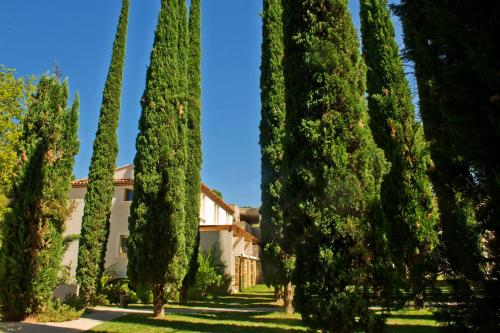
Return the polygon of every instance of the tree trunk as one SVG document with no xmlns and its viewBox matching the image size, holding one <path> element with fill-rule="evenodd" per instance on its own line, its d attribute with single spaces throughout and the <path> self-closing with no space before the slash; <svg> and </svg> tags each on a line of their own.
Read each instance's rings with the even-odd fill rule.
<svg viewBox="0 0 500 333">
<path fill-rule="evenodd" d="M 188 301 L 187 296 L 188 288 L 187 283 L 183 283 L 180 289 L 179 298 L 179 303 L 182 304 L 187 304 Z"/>
<path fill-rule="evenodd" d="M 282 300 L 283 296 L 282 290 L 282 286 L 278 285 L 276 286 L 274 286 L 274 298 L 275 302 L 280 302 L 278 301 Z"/>
<path fill-rule="evenodd" d="M 425 306 L 424 295 L 424 291 L 421 291 L 417 293 L 414 298 L 414 302 L 415 308 L 420 310 L 424 308 Z"/>
<path fill-rule="evenodd" d="M 288 314 L 292 314 L 294 313 L 293 302 L 294 289 L 291 282 L 289 281 L 284 287 L 284 300 L 285 312 Z"/>
<path fill-rule="evenodd" d="M 154 286 L 152 290 L 153 292 L 153 317 L 156 318 L 163 318 L 164 316 L 164 286 L 161 284 L 159 284 Z"/>
</svg>

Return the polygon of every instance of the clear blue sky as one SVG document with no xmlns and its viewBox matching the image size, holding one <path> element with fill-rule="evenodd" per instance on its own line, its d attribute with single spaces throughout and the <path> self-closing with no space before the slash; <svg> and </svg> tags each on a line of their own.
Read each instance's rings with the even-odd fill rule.
<svg viewBox="0 0 500 333">
<path fill-rule="evenodd" d="M 204 158 L 202 172 L 203 181 L 210 187 L 220 190 L 227 202 L 243 205 L 260 205 L 260 152 L 258 143 L 260 114 L 259 70 L 260 62 L 262 0 L 203 0 L 202 26 L 203 58 L 202 68 L 203 92 L 202 101 L 203 105 L 202 124 Z M 76 159 L 75 176 L 79 178 L 87 175 L 101 100 L 102 91 L 110 60 L 112 45 L 121 4 L 120 0 L 88 0 L 84 1 L 54 0 L 33 0 L 11 1 L 3 0 L 0 4 L 0 64 L 17 69 L 18 75 L 43 74 L 52 68 L 57 61 L 64 75 L 68 77 L 72 93 L 78 91 L 81 97 L 80 120 L 80 152 Z M 160 0 L 131 0 L 125 73 L 124 77 L 119 135 L 120 148 L 117 165 L 132 163 L 135 153 L 135 141 L 141 108 L 139 103 L 145 84 L 145 74 L 149 59 Z M 359 27 L 359 9 L 357 1 L 349 1 L 355 24 Z"/>
</svg>

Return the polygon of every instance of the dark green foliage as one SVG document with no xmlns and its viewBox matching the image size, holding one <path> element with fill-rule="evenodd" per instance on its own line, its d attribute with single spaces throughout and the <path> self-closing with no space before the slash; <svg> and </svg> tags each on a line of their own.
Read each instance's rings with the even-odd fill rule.
<svg viewBox="0 0 500 333">
<path fill-rule="evenodd" d="M 23 132 L 21 137 L 22 149 L 19 153 L 19 170 L 14 182 L 13 199 L 10 204 L 11 212 L 7 217 L 2 227 L 4 241 L 1 255 L 2 275 L 0 279 L 0 294 L 5 318 L 18 319 L 41 313 L 50 307 L 53 291 L 57 284 L 64 247 L 62 235 L 66 220 L 71 210 L 67 201 L 73 169 L 74 159 L 79 147 L 77 134 L 79 102 L 77 96 L 72 107 L 67 108 L 68 90 L 67 82 L 61 83 L 56 76 L 44 76 L 39 81 L 35 92 L 31 98 L 28 111 L 23 121 Z"/>
<path fill-rule="evenodd" d="M 462 331 L 497 331 L 500 319 L 498 313 L 500 306 L 499 252 L 498 239 L 500 212 L 500 155 L 497 150 L 500 143 L 500 46 L 498 42 L 498 28 L 500 24 L 500 3 L 496 1 L 463 1 L 456 3 L 441 0 L 421 2 L 405 0 L 397 8 L 405 33 L 406 55 L 414 62 L 419 91 L 420 107 L 426 135 L 431 141 L 432 157 L 436 165 L 433 181 L 439 204 L 443 234 L 442 240 L 446 257 L 445 267 L 454 279 L 455 305 L 448 313 L 448 320 Z"/>
<path fill-rule="evenodd" d="M 44 312 L 36 317 L 37 322 L 43 323 L 46 322 L 63 322 L 67 321 L 76 320 L 80 318 L 84 312 L 84 309 L 80 308 L 78 309 L 64 302 L 59 299 L 55 299 L 44 311 Z"/>
<path fill-rule="evenodd" d="M 213 189 L 209 189 L 214 193 L 221 199 L 223 199 L 223 196 L 222 192 L 216 189 L 212 188 Z"/>
<path fill-rule="evenodd" d="M 185 301 L 186 291 L 194 282 L 198 265 L 199 230 L 200 188 L 201 178 L 200 174 L 202 162 L 201 139 L 201 26 L 201 0 L 191 0 L 189 15 L 189 49 L 187 65 L 188 93 L 189 98 L 188 103 L 189 109 L 187 115 L 187 145 L 189 160 L 186 171 L 186 254 L 189 260 L 189 267 L 187 275 L 184 279 L 181 291 L 181 301 Z"/>
<path fill-rule="evenodd" d="M 280 205 L 282 185 L 282 171 L 285 129 L 285 88 L 283 62 L 284 53 L 283 34 L 283 24 L 282 20 L 283 10 L 281 0 L 264 0 L 263 17 L 263 35 L 261 69 L 261 102 L 262 106 L 261 113 L 260 134 L 261 156 L 261 195 L 262 203 L 261 210 L 262 250 L 262 267 L 265 283 L 276 286 L 285 285 L 290 278 L 290 272 L 294 267 L 287 267 L 293 260 L 287 260 L 291 257 L 282 247 L 284 236 L 283 213 Z"/>
<path fill-rule="evenodd" d="M 296 287 L 295 305 L 305 322 L 312 327 L 320 328 L 326 332 L 380 331 L 384 321 L 369 309 L 369 293 L 374 286 L 372 273 L 373 255 L 370 250 L 372 229 L 368 219 L 371 211 L 379 205 L 380 186 L 388 168 L 382 150 L 376 146 L 371 133 L 365 101 L 365 66 L 359 53 L 357 38 L 347 6 L 347 1 L 341 0 L 287 0 L 284 7 L 285 27 L 285 55 L 286 115 L 285 176 L 283 203 L 287 237 L 294 245 L 297 258 L 294 279 Z"/>
<path fill-rule="evenodd" d="M 138 288 L 137 291 L 137 297 L 139 301 L 143 304 L 151 304 L 153 301 L 153 295 L 151 290 L 146 288 Z"/>
<path fill-rule="evenodd" d="M 128 303 L 137 303 L 139 299 L 134 289 L 130 285 L 128 279 L 110 279 L 105 282 L 101 287 L 100 293 L 105 296 L 108 302 L 112 304 L 121 304 L 121 296 L 126 298 Z"/>
<path fill-rule="evenodd" d="M 367 65 L 367 84 L 370 125 L 375 141 L 384 151 L 387 158 L 391 163 L 391 170 L 384 179 L 381 191 L 382 215 L 385 230 L 389 237 L 390 258 L 386 259 L 385 271 L 390 270 L 390 262 L 394 262 L 401 278 L 409 278 L 414 292 L 420 292 L 424 281 L 426 262 L 438 243 L 437 234 L 438 214 L 437 205 L 433 197 L 432 188 L 427 172 L 432 166 L 429 149 L 421 125 L 415 121 L 411 92 L 402 65 L 386 0 L 361 0 L 361 26 L 364 58 Z"/>
<path fill-rule="evenodd" d="M 214 248 L 199 254 L 199 257 L 197 261 L 199 266 L 196 275 L 195 282 L 189 292 L 190 298 L 198 299 L 208 297 L 214 297 L 227 295 L 231 285 L 232 279 L 230 275 L 224 273 L 224 266 L 218 259 L 220 255 Z"/>
<path fill-rule="evenodd" d="M 154 316 L 162 316 L 165 299 L 165 291 L 178 290 L 187 270 L 186 245 L 184 227 L 185 218 L 186 152 L 185 138 L 186 116 L 185 91 L 182 84 L 184 73 L 180 64 L 182 57 L 179 53 L 180 38 L 179 27 L 185 21 L 179 18 L 179 4 L 177 0 L 163 0 L 161 6 L 150 63 L 146 77 L 146 88 L 141 101 L 142 109 L 136 146 L 134 194 L 129 225 L 128 275 L 131 281 L 135 285 L 151 288 L 154 295 Z"/>
<path fill-rule="evenodd" d="M 97 132 L 94 143 L 93 154 L 89 170 L 89 179 L 87 191 L 85 197 L 84 214 L 82 222 L 81 238 L 79 244 L 79 251 L 77 271 L 77 279 L 80 285 L 80 295 L 90 304 L 98 291 L 99 282 L 104 268 L 104 261 L 110 225 L 111 206 L 114 190 L 114 172 L 118 150 L 117 131 L 120 109 L 120 103 L 124 66 L 129 7 L 129 0 L 123 0 L 121 12 L 114 44 L 110 67 L 105 85 Z"/>
</svg>

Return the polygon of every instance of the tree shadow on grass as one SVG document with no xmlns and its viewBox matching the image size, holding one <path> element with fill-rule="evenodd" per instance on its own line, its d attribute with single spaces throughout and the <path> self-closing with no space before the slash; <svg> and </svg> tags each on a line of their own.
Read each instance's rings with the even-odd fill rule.
<svg viewBox="0 0 500 333">
<path fill-rule="evenodd" d="M 411 325 L 406 324 L 402 325 L 387 325 L 387 332 L 390 333 L 436 333 L 443 332 L 443 328 L 441 327 L 425 325 Z"/>
<path fill-rule="evenodd" d="M 121 325 L 121 326 L 130 324 L 131 328 L 136 325 L 139 326 L 147 326 L 154 330 L 165 329 L 166 331 L 179 332 L 193 332 L 216 333 L 253 333 L 257 332 L 262 333 L 294 333 L 305 332 L 302 330 L 290 329 L 275 327 L 268 327 L 256 324 L 254 325 L 243 326 L 236 323 L 231 324 L 213 323 L 199 323 L 176 320 L 159 320 L 143 314 L 134 314 L 118 318 L 112 322 Z M 98 333 L 113 333 L 116 331 L 110 330 L 91 330 L 91 332 Z"/>
<path fill-rule="evenodd" d="M 219 308 L 236 308 L 240 309 L 265 308 L 274 308 L 277 310 L 281 307 L 275 304 L 271 304 L 264 302 L 261 303 L 257 302 L 250 302 L 246 303 L 236 302 L 229 302 L 225 303 L 215 302 L 197 301 L 199 302 L 191 302 L 186 305 L 181 305 L 187 308 L 192 307 L 196 307 Z"/>
<path fill-rule="evenodd" d="M 195 313 L 183 314 L 183 316 L 194 318 L 209 320 L 212 319 L 219 321 L 237 321 L 257 323 L 268 324 L 274 324 L 292 326 L 299 326 L 303 325 L 302 321 L 297 318 L 272 318 L 260 317 L 266 314 L 265 313 L 259 312 L 251 313 Z"/>
<path fill-rule="evenodd" d="M 186 305 L 191 306 L 216 307 L 221 307 L 236 306 L 244 308 L 245 307 L 274 307 L 278 308 L 279 306 L 275 304 L 272 304 L 273 300 L 272 298 L 268 298 L 257 295 L 250 295 L 246 296 L 242 295 L 243 296 L 230 296 L 220 297 L 216 299 L 212 300 L 208 300 L 204 299 L 191 301 Z"/>
<path fill-rule="evenodd" d="M 434 318 L 433 314 L 409 314 L 404 313 L 400 314 L 390 314 L 388 318 L 393 319 L 401 319 L 420 320 L 434 320 Z"/>
</svg>

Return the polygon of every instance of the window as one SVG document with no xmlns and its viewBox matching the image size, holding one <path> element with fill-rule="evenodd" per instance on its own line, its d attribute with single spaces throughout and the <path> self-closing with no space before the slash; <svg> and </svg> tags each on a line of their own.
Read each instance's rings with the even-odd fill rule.
<svg viewBox="0 0 500 333">
<path fill-rule="evenodd" d="M 126 235 L 121 235 L 120 238 L 119 249 L 119 253 L 122 254 L 127 254 L 128 252 L 128 245 L 127 247 L 128 236 Z"/>
<path fill-rule="evenodd" d="M 133 199 L 133 195 L 134 193 L 132 189 L 125 189 L 125 196 L 124 200 L 127 201 L 132 201 Z"/>
</svg>

